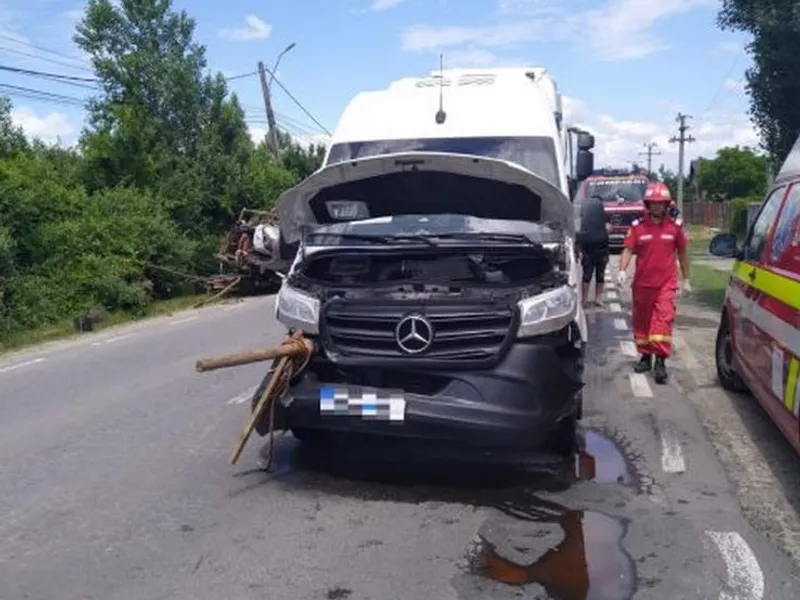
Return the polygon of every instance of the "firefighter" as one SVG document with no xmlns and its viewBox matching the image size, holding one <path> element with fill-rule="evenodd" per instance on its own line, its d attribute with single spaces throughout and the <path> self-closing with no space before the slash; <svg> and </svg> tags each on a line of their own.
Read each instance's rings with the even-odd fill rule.
<svg viewBox="0 0 800 600">
<path fill-rule="evenodd" d="M 653 370 L 656 383 L 663 384 L 667 382 L 666 360 L 671 354 L 673 324 L 676 311 L 675 296 L 679 287 L 678 272 L 678 262 L 683 276 L 683 287 L 686 294 L 691 292 L 687 247 L 688 243 L 683 227 L 667 214 L 671 199 L 668 187 L 663 182 L 652 182 L 647 187 L 644 198 L 646 213 L 642 219 L 634 222 L 627 232 L 619 265 L 618 277 L 620 285 L 624 284 L 627 278 L 626 270 L 630 264 L 632 256 L 637 255 L 632 285 L 633 306 L 632 317 L 634 339 L 640 358 L 634 369 L 638 374 Z"/>
</svg>

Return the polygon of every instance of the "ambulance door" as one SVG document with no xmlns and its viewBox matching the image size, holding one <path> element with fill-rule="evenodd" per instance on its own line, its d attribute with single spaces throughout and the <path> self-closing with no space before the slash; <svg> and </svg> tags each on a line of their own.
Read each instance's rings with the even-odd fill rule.
<svg viewBox="0 0 800 600">
<path fill-rule="evenodd" d="M 743 259 L 737 263 L 734 269 L 737 290 L 744 296 L 741 300 L 738 315 L 739 324 L 735 324 L 736 343 L 739 354 L 738 358 L 746 370 L 747 379 L 752 380 L 761 390 L 769 390 L 771 386 L 772 351 L 768 336 L 763 329 L 765 325 L 762 312 L 755 308 L 760 294 L 759 288 L 765 276 L 759 276 L 767 256 L 767 248 L 774 224 L 780 210 L 787 189 L 785 185 L 772 190 L 764 202 L 746 238 L 743 250 Z"/>
<path fill-rule="evenodd" d="M 776 420 L 789 437 L 800 443 L 800 427 L 798 419 L 800 412 L 800 398 L 798 390 L 798 375 L 800 371 L 800 180 L 791 185 L 768 245 L 765 264 L 768 280 L 760 286 L 754 310 L 762 311 L 771 322 L 772 326 L 768 336 L 764 336 L 761 343 L 772 343 L 771 383 L 772 399 L 777 409 Z"/>
</svg>

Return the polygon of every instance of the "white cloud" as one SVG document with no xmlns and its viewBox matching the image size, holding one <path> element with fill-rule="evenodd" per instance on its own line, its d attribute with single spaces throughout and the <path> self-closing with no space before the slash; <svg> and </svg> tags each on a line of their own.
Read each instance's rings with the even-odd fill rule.
<svg viewBox="0 0 800 600">
<path fill-rule="evenodd" d="M 677 124 L 672 118 L 656 122 L 619 120 L 609 115 L 597 115 L 586 102 L 570 97 L 564 97 L 565 122 L 582 127 L 593 133 L 596 139 L 595 160 L 597 166 L 625 167 L 636 161 L 642 166 L 646 165 L 646 156 L 642 155 L 645 143 L 656 142 L 659 155 L 653 157 L 653 168 L 657 169 L 662 164 L 672 171 L 677 171 L 678 146 L 668 140 L 677 134 Z M 690 161 L 700 156 L 711 158 L 720 147 L 736 145 L 758 147 L 759 139 L 749 117 L 742 113 L 729 114 L 710 114 L 702 119 L 689 120 L 691 128 L 687 133 L 697 140 L 686 145 L 685 169 Z"/>
<path fill-rule="evenodd" d="M 723 83 L 723 88 L 727 90 L 732 91 L 742 92 L 745 90 L 745 86 L 746 82 L 744 80 L 726 79 Z"/>
<path fill-rule="evenodd" d="M 12 108 L 11 115 L 13 122 L 20 126 L 29 137 L 34 138 L 38 138 L 45 142 L 52 143 L 56 142 L 60 137 L 67 136 L 75 132 L 75 129 L 64 114 L 59 112 L 52 112 L 40 117 L 32 110 L 25 107 Z"/>
<path fill-rule="evenodd" d="M 245 18 L 246 26 L 239 28 L 224 27 L 219 33 L 224 37 L 233 41 L 248 41 L 266 39 L 271 34 L 272 26 L 266 23 L 258 17 L 252 14 L 248 14 Z"/>
<path fill-rule="evenodd" d="M 373 0 L 370 6 L 370 10 L 375 12 L 388 10 L 394 8 L 407 1 L 408 0 Z"/>
<path fill-rule="evenodd" d="M 437 27 L 425 24 L 412 25 L 401 34 L 402 49 L 416 52 L 431 51 L 468 44 L 489 48 L 506 47 L 525 42 L 568 42 L 596 61 L 628 60 L 643 57 L 666 49 L 670 46 L 657 33 L 654 27 L 661 20 L 688 12 L 697 8 L 716 5 L 717 0 L 608 0 L 598 8 L 586 9 L 579 0 L 498 0 L 493 24 L 476 26 L 456 25 Z"/>
</svg>

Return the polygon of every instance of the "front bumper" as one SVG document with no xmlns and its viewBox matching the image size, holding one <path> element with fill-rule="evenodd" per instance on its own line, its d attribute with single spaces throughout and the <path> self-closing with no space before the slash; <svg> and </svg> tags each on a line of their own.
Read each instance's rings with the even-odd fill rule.
<svg viewBox="0 0 800 600">
<path fill-rule="evenodd" d="M 573 416 L 578 408 L 578 393 L 582 387 L 582 353 L 573 347 L 539 343 L 518 343 L 511 345 L 503 360 L 493 368 L 484 370 L 435 370 L 415 368 L 412 359 L 401 369 L 371 368 L 366 361 L 363 366 L 338 368 L 321 356 L 314 359 L 308 371 L 291 388 L 276 410 L 276 424 L 279 429 L 300 428 L 465 442 L 475 446 L 492 447 L 539 447 L 562 419 Z M 376 394 L 381 400 L 373 400 Z"/>
</svg>

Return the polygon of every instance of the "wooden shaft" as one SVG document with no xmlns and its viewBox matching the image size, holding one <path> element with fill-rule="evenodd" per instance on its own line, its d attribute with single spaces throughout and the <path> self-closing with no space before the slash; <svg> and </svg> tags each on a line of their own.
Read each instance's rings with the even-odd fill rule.
<svg viewBox="0 0 800 600">
<path fill-rule="evenodd" d="M 312 353 L 314 349 L 313 342 L 302 337 L 276 347 L 256 349 L 228 355 L 201 359 L 196 362 L 196 371 L 202 372 L 265 361 L 285 357 L 296 357 Z"/>
</svg>

